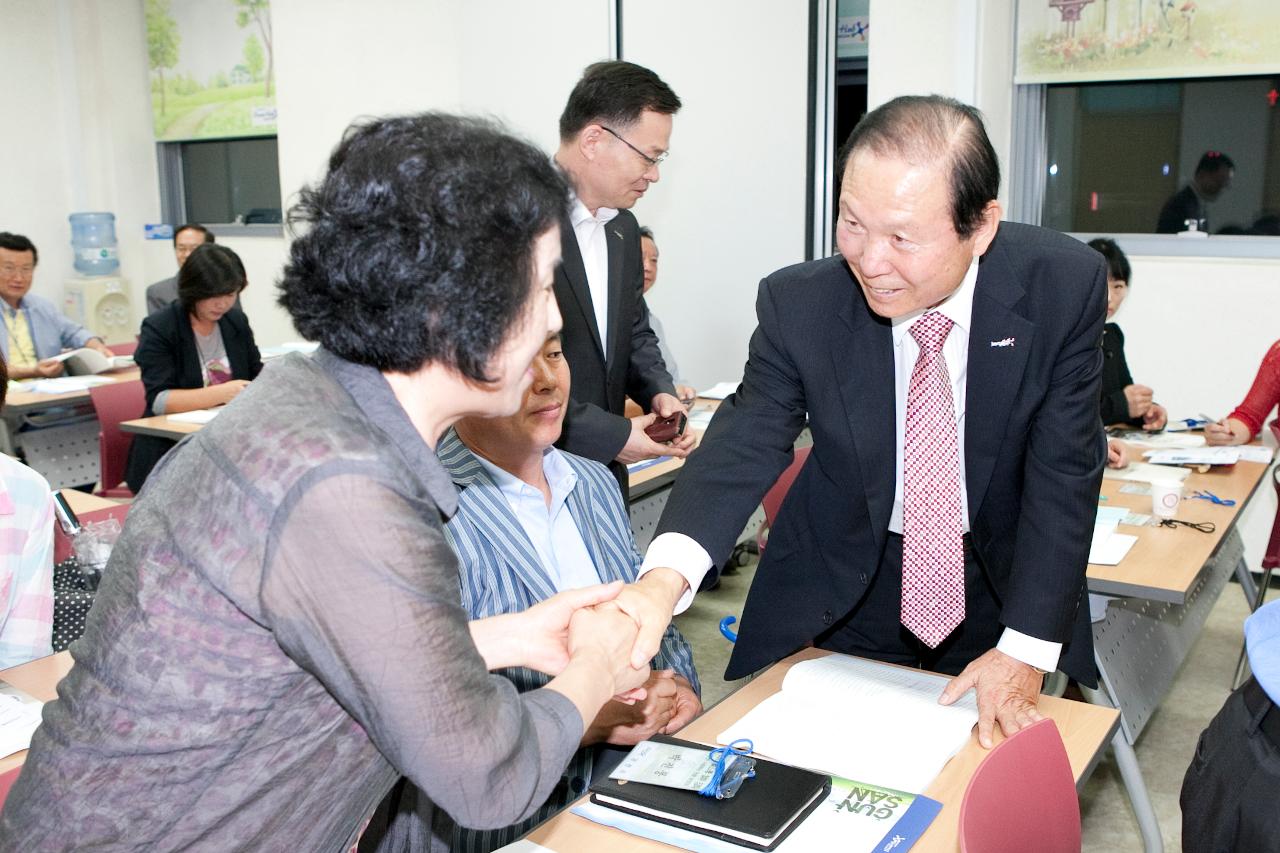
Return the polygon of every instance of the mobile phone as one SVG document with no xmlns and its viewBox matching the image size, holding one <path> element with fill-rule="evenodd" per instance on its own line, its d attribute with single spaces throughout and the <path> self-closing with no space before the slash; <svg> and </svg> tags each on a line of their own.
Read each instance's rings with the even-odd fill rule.
<svg viewBox="0 0 1280 853">
<path fill-rule="evenodd" d="M 667 418 L 657 420 L 645 429 L 645 433 L 654 441 L 658 443 L 666 443 L 674 440 L 684 433 L 687 423 L 687 416 L 682 412 L 678 412 Z"/>
<path fill-rule="evenodd" d="M 64 532 L 69 536 L 73 536 L 80 531 L 81 525 L 77 516 L 60 491 L 53 492 L 55 514 Z"/>
</svg>

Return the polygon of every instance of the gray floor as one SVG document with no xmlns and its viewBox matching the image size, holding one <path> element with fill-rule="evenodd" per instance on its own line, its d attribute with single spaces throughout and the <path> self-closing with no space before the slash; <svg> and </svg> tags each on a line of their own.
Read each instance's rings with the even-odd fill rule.
<svg viewBox="0 0 1280 853">
<path fill-rule="evenodd" d="M 1180 850 L 1181 829 L 1178 797 L 1183 775 L 1193 754 L 1198 735 L 1225 701 L 1241 644 L 1241 625 L 1248 611 L 1238 585 L 1228 583 L 1207 622 L 1206 627 L 1175 682 L 1171 694 L 1146 727 L 1136 749 L 1169 852 Z M 754 569 L 754 563 L 723 579 L 719 589 L 697 596 L 692 608 L 675 621 L 693 646 L 695 661 L 703 682 L 704 704 L 710 706 L 737 687 L 737 683 L 725 682 L 722 677 L 732 646 L 719 632 L 718 623 L 725 615 L 739 615 Z M 1141 851 L 1140 835 L 1118 772 L 1110 758 L 1104 758 L 1087 783 L 1081 797 L 1084 851 Z"/>
</svg>

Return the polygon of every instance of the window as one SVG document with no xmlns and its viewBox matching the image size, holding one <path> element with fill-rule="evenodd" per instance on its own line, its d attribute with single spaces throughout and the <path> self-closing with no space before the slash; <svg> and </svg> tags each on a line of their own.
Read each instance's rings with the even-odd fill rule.
<svg viewBox="0 0 1280 853">
<path fill-rule="evenodd" d="M 1212 234 L 1280 235 L 1280 75 L 1251 76 L 1048 85 L 1044 102 L 1045 159 L 1040 177 L 1045 183 L 1040 223 L 1055 229 L 1080 233 L 1173 233 L 1170 227 L 1158 228 L 1162 216 L 1187 231 L 1187 218 Z"/>
<path fill-rule="evenodd" d="M 197 222 L 208 224 L 269 225 L 278 226 L 282 219 L 279 172 L 276 137 L 258 137 L 187 142 L 160 143 L 161 185 L 165 221 L 170 223 Z"/>
</svg>

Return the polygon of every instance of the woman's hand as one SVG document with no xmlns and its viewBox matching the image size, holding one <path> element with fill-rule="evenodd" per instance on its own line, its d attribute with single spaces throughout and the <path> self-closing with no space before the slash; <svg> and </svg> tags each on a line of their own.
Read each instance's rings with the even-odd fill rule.
<svg viewBox="0 0 1280 853">
<path fill-rule="evenodd" d="M 1144 417 L 1152 404 L 1153 392 L 1150 387 L 1137 384 L 1132 384 L 1122 389 L 1128 404 L 1128 411 L 1131 418 Z"/>
<path fill-rule="evenodd" d="M 1107 462 L 1108 467 L 1119 469 L 1127 466 L 1129 459 L 1128 449 L 1125 443 L 1116 439 L 1109 439 L 1107 443 L 1108 456 Z"/>
<path fill-rule="evenodd" d="M 220 405 L 228 403 L 233 399 L 249 385 L 248 380 L 232 379 L 217 385 L 209 386 L 209 389 L 214 392 L 213 396 L 216 401 L 215 405 Z"/>
<path fill-rule="evenodd" d="M 1204 428 L 1204 436 L 1207 444 L 1211 446 L 1218 446 L 1239 445 L 1247 443 L 1252 437 L 1244 423 L 1234 418 L 1229 417 L 1222 422 L 1207 424 Z"/>
</svg>

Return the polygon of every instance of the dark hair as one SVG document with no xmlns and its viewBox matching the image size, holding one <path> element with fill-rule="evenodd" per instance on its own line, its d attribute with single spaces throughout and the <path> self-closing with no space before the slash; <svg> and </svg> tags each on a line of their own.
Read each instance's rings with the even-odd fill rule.
<svg viewBox="0 0 1280 853">
<path fill-rule="evenodd" d="M 8 232 L 0 232 L 0 249 L 17 252 L 30 251 L 33 257 L 33 266 L 38 264 L 38 253 L 36 248 L 29 238 L 25 236 Z"/>
<path fill-rule="evenodd" d="M 1224 168 L 1235 168 L 1234 160 L 1224 153 L 1214 150 L 1209 150 L 1204 153 L 1199 160 L 1194 173 L 1199 174 L 1205 172 L 1217 171 Z"/>
<path fill-rule="evenodd" d="M 938 95 L 898 97 L 871 111 L 860 120 L 843 145 L 838 158 L 837 179 L 842 182 L 847 164 L 855 152 L 868 149 L 881 156 L 892 156 L 917 165 L 927 165 L 940 161 L 950 172 L 950 192 L 953 226 L 960 238 L 967 238 L 981 225 L 986 205 L 997 198 L 1000 184 L 999 163 L 978 110 L 953 99 Z"/>
<path fill-rule="evenodd" d="M 1114 240 L 1107 238 L 1096 238 L 1089 241 L 1087 245 L 1099 252 L 1106 259 L 1109 278 L 1129 283 L 1131 279 L 1131 266 L 1125 254 Z"/>
<path fill-rule="evenodd" d="M 639 229 L 639 236 L 642 238 L 647 238 L 656 244 L 656 240 L 651 228 L 647 226 L 641 226 Z"/>
<path fill-rule="evenodd" d="M 588 66 L 570 94 L 559 121 L 560 140 L 568 140 L 593 122 L 620 129 L 634 124 L 645 110 L 671 116 L 680 110 L 682 103 L 674 91 L 651 70 L 632 63 L 621 61 L 603 61 Z"/>
<path fill-rule="evenodd" d="M 1267 236 L 1280 236 L 1280 215 L 1269 213 L 1259 217 L 1245 233 L 1252 235 Z"/>
<path fill-rule="evenodd" d="M 193 223 L 187 223 L 175 228 L 173 235 L 173 244 L 176 248 L 178 236 L 185 231 L 196 231 L 203 235 L 204 243 L 216 243 L 215 235 L 207 228 L 201 224 Z"/>
<path fill-rule="evenodd" d="M 378 119 L 349 127 L 330 159 L 326 176 L 316 185 L 304 189 L 288 223 L 309 226 L 292 244 L 280 287 L 279 303 L 288 311 L 298 332 L 345 359 L 384 371 L 411 372 L 430 362 L 445 365 L 474 380 L 485 381 L 492 358 L 527 308 L 533 285 L 533 242 L 558 224 L 567 211 L 568 187 L 548 156 L 534 146 L 511 136 L 492 120 L 435 113 L 416 115 Z"/>
<path fill-rule="evenodd" d="M 244 266 L 237 254 L 227 247 L 208 243 L 204 243 L 197 247 L 188 257 L 179 271 L 177 285 L 179 302 L 188 313 L 194 313 L 196 303 L 204 299 L 231 294 L 239 294 L 247 285 L 247 277 Z"/>
</svg>

